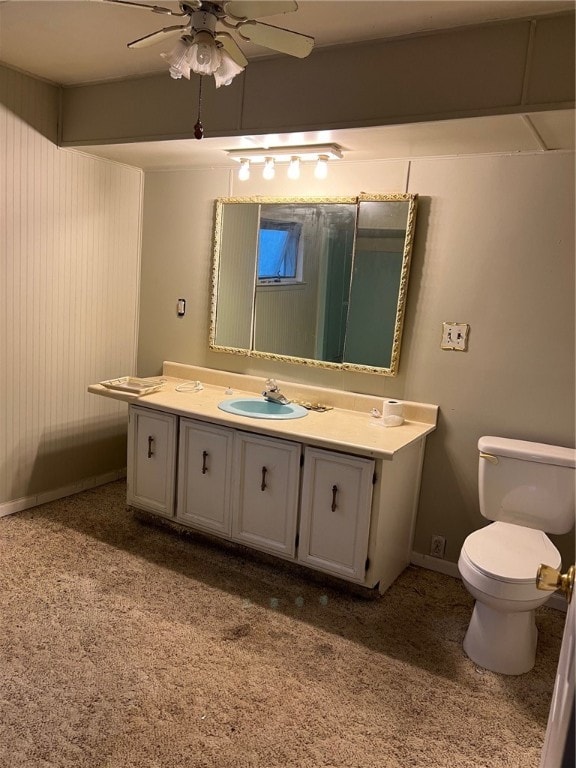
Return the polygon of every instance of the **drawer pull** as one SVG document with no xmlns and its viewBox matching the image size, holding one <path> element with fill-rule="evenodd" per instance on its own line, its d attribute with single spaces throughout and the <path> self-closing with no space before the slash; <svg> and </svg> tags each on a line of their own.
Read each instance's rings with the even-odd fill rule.
<svg viewBox="0 0 576 768">
<path fill-rule="evenodd" d="M 208 455 L 209 455 L 207 451 L 203 451 L 202 456 L 203 461 L 202 464 L 202 474 L 206 474 L 208 470 L 206 462 Z"/>
<path fill-rule="evenodd" d="M 153 449 L 152 448 L 154 441 L 154 437 L 152 436 L 148 436 L 148 451 L 147 456 L 149 459 L 153 457 L 154 453 Z"/>
<path fill-rule="evenodd" d="M 336 500 L 338 489 L 337 485 L 333 485 L 332 488 L 332 502 L 331 509 L 333 512 L 336 511 L 337 507 Z"/>
<path fill-rule="evenodd" d="M 267 486 L 266 484 L 266 480 L 267 468 L 263 465 L 262 470 L 262 471 L 261 491 L 265 490 Z"/>
</svg>

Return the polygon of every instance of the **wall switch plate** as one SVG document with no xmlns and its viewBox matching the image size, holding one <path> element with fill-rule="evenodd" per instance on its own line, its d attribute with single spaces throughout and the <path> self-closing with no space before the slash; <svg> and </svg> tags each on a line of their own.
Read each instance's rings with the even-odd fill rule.
<svg viewBox="0 0 576 768">
<path fill-rule="evenodd" d="M 445 350 L 466 351 L 468 344 L 468 335 L 470 327 L 467 323 L 444 322 L 441 343 L 441 348 Z"/>
</svg>

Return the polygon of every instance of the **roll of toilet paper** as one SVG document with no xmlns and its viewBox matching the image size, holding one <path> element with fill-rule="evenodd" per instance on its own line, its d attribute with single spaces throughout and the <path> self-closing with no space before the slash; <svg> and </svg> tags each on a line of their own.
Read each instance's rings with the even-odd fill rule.
<svg viewBox="0 0 576 768">
<path fill-rule="evenodd" d="M 384 426 L 399 426 L 404 422 L 403 403 L 400 401 L 390 399 L 383 402 L 383 411 L 382 413 Z"/>
</svg>

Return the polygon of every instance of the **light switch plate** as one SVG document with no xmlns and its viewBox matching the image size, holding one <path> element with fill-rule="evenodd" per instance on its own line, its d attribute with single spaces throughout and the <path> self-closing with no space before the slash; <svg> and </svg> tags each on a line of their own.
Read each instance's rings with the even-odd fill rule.
<svg viewBox="0 0 576 768">
<path fill-rule="evenodd" d="M 470 327 L 467 323 L 444 322 L 441 343 L 441 348 L 445 350 L 466 351 L 468 344 L 468 335 Z"/>
</svg>

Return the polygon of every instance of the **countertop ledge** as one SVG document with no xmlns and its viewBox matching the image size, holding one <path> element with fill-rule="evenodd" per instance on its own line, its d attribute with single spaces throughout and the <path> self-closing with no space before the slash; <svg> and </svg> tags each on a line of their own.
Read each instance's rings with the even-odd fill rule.
<svg viewBox="0 0 576 768">
<path fill-rule="evenodd" d="M 333 408 L 325 412 L 309 411 L 305 418 L 279 421 L 238 416 L 219 410 L 218 403 L 227 397 L 260 396 L 264 386 L 264 378 L 169 362 L 164 362 L 162 377 L 165 381 L 162 390 L 143 396 L 139 396 L 108 389 L 99 384 L 89 385 L 88 391 L 94 394 L 178 415 L 246 431 L 295 441 L 319 447 L 378 458 L 390 459 L 399 451 L 435 430 L 439 406 L 403 400 L 405 420 L 401 426 L 387 428 L 369 412 L 374 408 L 381 410 L 384 398 L 298 384 L 277 379 L 281 391 L 290 399 L 322 403 Z M 198 380 L 204 385 L 202 390 L 180 392 L 176 389 L 179 384 Z M 233 394 L 225 393 L 231 389 Z"/>
</svg>

